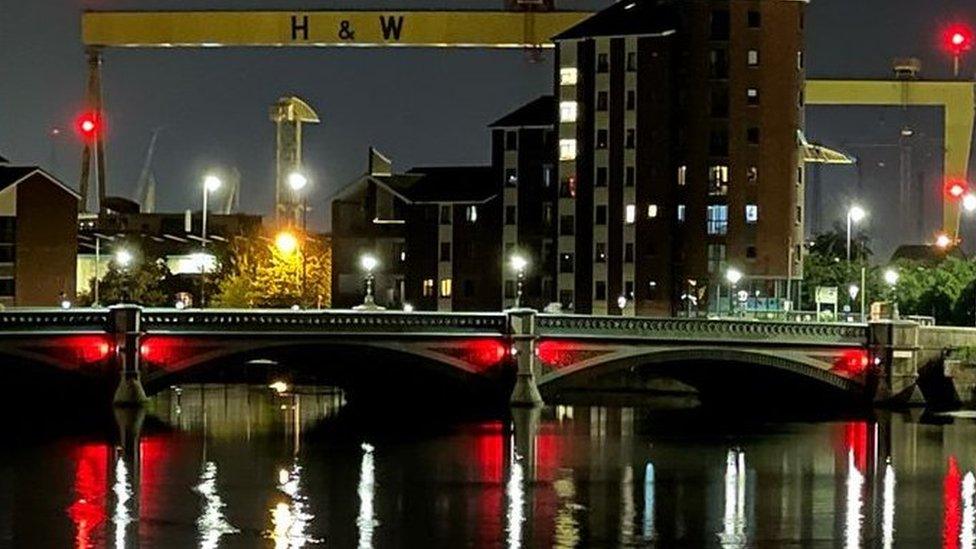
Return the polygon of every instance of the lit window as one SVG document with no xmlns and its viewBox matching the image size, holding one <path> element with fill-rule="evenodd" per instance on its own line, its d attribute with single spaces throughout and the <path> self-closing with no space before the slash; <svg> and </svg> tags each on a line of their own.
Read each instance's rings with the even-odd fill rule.
<svg viewBox="0 0 976 549">
<path fill-rule="evenodd" d="M 715 165 L 710 167 L 709 172 L 709 195 L 723 195 L 727 194 L 729 177 L 729 170 L 727 165 Z"/>
<path fill-rule="evenodd" d="M 677 220 L 682 223 L 685 221 L 686 213 L 686 204 L 679 204 L 677 207 Z"/>
<path fill-rule="evenodd" d="M 429 297 L 433 296 L 434 290 L 434 279 L 424 279 L 422 285 L 422 293 L 424 297 Z"/>
<path fill-rule="evenodd" d="M 797 54 L 797 68 L 801 71 L 804 67 L 804 54 L 802 51 L 798 51 Z"/>
<path fill-rule="evenodd" d="M 747 223 L 756 223 L 758 220 L 758 206 L 754 204 L 749 204 L 745 206 L 745 215 Z"/>
<path fill-rule="evenodd" d="M 576 159 L 576 139 L 560 139 L 560 160 L 567 161 Z"/>
<path fill-rule="evenodd" d="M 636 206 L 633 204 L 628 204 L 625 208 L 625 222 L 628 224 L 633 224 L 636 219 Z"/>
<path fill-rule="evenodd" d="M 466 209 L 466 220 L 472 223 L 477 221 L 478 215 L 477 206 L 473 205 L 469 205 Z"/>
<path fill-rule="evenodd" d="M 446 278 L 440 280 L 440 293 L 441 297 L 446 298 L 451 297 L 452 293 L 452 278 Z"/>
<path fill-rule="evenodd" d="M 757 88 L 747 88 L 747 103 L 750 105 L 759 105 L 759 92 Z"/>
<path fill-rule="evenodd" d="M 677 182 L 678 186 L 685 186 L 686 184 L 687 166 L 683 165 L 678 167 L 677 176 Z"/>
<path fill-rule="evenodd" d="M 728 205 L 707 205 L 707 234 L 712 235 L 725 235 L 728 231 Z"/>
<path fill-rule="evenodd" d="M 759 66 L 759 51 L 752 49 L 748 51 L 747 58 L 747 62 L 749 66 Z"/>
<path fill-rule="evenodd" d="M 577 101 L 562 101 L 560 104 L 560 120 L 563 122 L 575 122 L 577 119 Z"/>
<path fill-rule="evenodd" d="M 569 67 L 565 68 L 560 68 L 560 84 L 568 86 L 577 84 L 578 76 L 578 70 L 574 67 Z"/>
<path fill-rule="evenodd" d="M 647 217 L 650 218 L 656 218 L 658 215 L 658 206 L 655 204 L 649 204 L 647 210 Z"/>
</svg>

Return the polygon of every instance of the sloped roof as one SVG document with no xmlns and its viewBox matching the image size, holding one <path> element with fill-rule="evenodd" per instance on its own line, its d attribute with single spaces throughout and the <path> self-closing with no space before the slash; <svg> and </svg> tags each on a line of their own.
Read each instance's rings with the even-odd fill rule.
<svg viewBox="0 0 976 549">
<path fill-rule="evenodd" d="M 576 39 L 603 36 L 647 35 L 665 35 L 677 31 L 679 19 L 676 4 L 679 0 L 621 0 L 555 36 L 553 40 Z"/>
<path fill-rule="evenodd" d="M 76 198 L 80 198 L 79 194 L 59 180 L 53 176 L 36 166 L 20 166 L 0 165 L 0 191 L 7 189 L 9 187 L 16 185 L 35 174 L 39 174 L 57 185 Z"/>
<path fill-rule="evenodd" d="M 551 95 L 546 95 L 538 98 L 520 107 L 489 125 L 490 128 L 499 127 L 524 127 L 553 126 L 556 120 L 555 107 L 555 98 Z"/>
<path fill-rule="evenodd" d="M 487 201 L 497 195 L 497 186 L 491 166 L 448 166 L 444 167 L 426 167 L 414 168 L 403 174 L 395 174 L 387 176 L 371 176 L 370 179 L 386 187 L 409 202 L 418 203 L 452 202 L 459 203 L 479 203 Z"/>
</svg>

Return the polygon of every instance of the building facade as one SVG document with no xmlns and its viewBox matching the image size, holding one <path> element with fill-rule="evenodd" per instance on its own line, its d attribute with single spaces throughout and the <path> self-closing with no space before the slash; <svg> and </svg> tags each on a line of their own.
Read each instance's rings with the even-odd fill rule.
<svg viewBox="0 0 976 549">
<path fill-rule="evenodd" d="M 502 211 L 497 182 L 500 178 L 492 166 L 474 166 L 415 168 L 404 173 L 394 173 L 390 161 L 371 149 L 369 167 L 365 174 L 350 185 L 332 202 L 333 247 L 332 306 L 348 309 L 363 302 L 366 274 L 361 266 L 362 256 L 371 255 L 378 261 L 373 273 L 375 301 L 381 306 L 398 309 L 408 306 L 421 310 L 448 311 L 500 310 L 502 300 L 501 255 Z"/>
<path fill-rule="evenodd" d="M 558 179 L 557 296 L 563 307 L 579 313 L 661 315 L 693 310 L 729 310 L 734 292 L 725 275 L 732 268 L 744 276 L 733 289 L 740 306 L 779 308 L 802 276 L 803 170 L 800 132 L 803 126 L 804 37 L 804 1 L 635 0 L 619 2 L 556 37 L 557 49 L 555 74 L 558 120 Z"/>
<path fill-rule="evenodd" d="M 57 307 L 65 300 L 72 302 L 75 298 L 75 270 L 77 247 L 77 216 L 79 195 L 54 177 L 36 166 L 16 166 L 0 163 L 0 306 L 26 306 Z"/>
</svg>

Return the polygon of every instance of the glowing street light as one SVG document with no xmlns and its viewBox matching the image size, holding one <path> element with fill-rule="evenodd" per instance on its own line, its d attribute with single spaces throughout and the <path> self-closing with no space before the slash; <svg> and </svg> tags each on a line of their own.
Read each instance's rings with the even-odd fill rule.
<svg viewBox="0 0 976 549">
<path fill-rule="evenodd" d="M 935 244 L 938 248 L 945 250 L 949 248 L 952 244 L 952 240 L 949 236 L 944 233 L 939 233 L 936 239 Z"/>
<path fill-rule="evenodd" d="M 860 223 L 867 215 L 866 211 L 861 206 L 854 204 L 847 211 L 846 258 L 849 265 L 851 258 L 852 226 L 854 224 Z"/>
<path fill-rule="evenodd" d="M 376 257 L 371 254 L 364 254 L 360 260 L 360 265 L 367 274 L 372 275 L 373 271 L 377 268 L 379 263 Z"/>
<path fill-rule="evenodd" d="M 369 310 L 373 311 L 385 309 L 375 303 L 374 288 L 374 271 L 379 267 L 379 260 L 373 255 L 369 253 L 365 253 L 360 258 L 360 266 L 366 273 L 366 294 L 364 298 L 364 303 L 353 308 L 356 310 Z"/>
<path fill-rule="evenodd" d="M 126 268 L 132 264 L 134 258 L 131 252 L 125 248 L 117 249 L 114 255 L 114 260 L 117 265 L 121 268 Z"/>
<path fill-rule="evenodd" d="M 899 279 L 899 275 L 898 271 L 892 268 L 888 268 L 890 269 L 886 269 L 883 276 L 885 281 L 889 286 L 893 286 L 897 285 Z"/>
<path fill-rule="evenodd" d="M 298 239 L 294 234 L 288 231 L 280 231 L 275 238 L 275 247 L 283 256 L 289 256 L 297 250 L 298 246 Z"/>
<path fill-rule="evenodd" d="M 732 266 L 725 271 L 725 277 L 730 286 L 729 294 L 730 308 L 730 313 L 735 314 L 735 290 L 738 283 L 743 277 L 742 272 Z M 722 288 L 719 285 L 719 290 Z"/>
<path fill-rule="evenodd" d="M 521 300 L 523 293 L 523 288 L 525 271 L 528 265 L 528 260 L 523 256 L 519 254 L 514 254 L 510 259 L 510 266 L 516 273 L 517 279 L 516 286 L 517 284 L 515 303 L 515 308 L 519 308 L 521 305 Z"/>
<path fill-rule="evenodd" d="M 287 178 L 288 184 L 293 191 L 299 191 L 305 187 L 308 183 L 308 179 L 305 175 L 298 171 L 294 171 L 289 174 Z"/>
<path fill-rule="evenodd" d="M 962 201 L 963 208 L 968 212 L 976 211 L 976 195 L 969 193 L 964 195 Z"/>
</svg>

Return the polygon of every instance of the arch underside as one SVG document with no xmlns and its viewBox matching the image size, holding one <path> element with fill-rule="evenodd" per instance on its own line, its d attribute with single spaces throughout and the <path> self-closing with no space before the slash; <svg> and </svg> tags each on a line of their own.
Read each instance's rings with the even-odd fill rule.
<svg viewBox="0 0 976 549">
<path fill-rule="evenodd" d="M 589 358 L 564 367 L 543 372 L 539 382 L 540 388 L 548 392 L 575 385 L 579 386 L 599 377 L 629 370 L 663 374 L 680 377 L 685 368 L 689 374 L 707 375 L 717 373 L 732 375 L 743 368 L 758 369 L 769 369 L 771 373 L 785 374 L 792 378 L 809 382 L 818 386 L 855 394 L 864 392 L 864 380 L 845 377 L 831 371 L 837 350 L 827 349 L 750 349 L 746 350 L 715 346 L 707 347 L 643 347 L 633 346 L 622 349 L 608 349 L 603 353 L 592 353 Z"/>
</svg>

